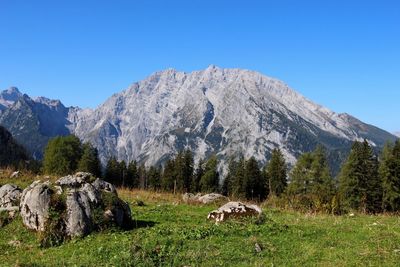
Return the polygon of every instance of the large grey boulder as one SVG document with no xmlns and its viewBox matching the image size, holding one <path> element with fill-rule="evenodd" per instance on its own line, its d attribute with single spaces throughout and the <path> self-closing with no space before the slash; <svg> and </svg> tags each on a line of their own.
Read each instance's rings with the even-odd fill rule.
<svg viewBox="0 0 400 267">
<path fill-rule="evenodd" d="M 261 208 L 256 205 L 250 205 L 244 204 L 240 202 L 229 202 L 217 209 L 209 213 L 207 218 L 216 221 L 216 223 L 222 222 L 228 219 L 233 217 L 256 216 L 261 214 L 262 212 Z"/>
<path fill-rule="evenodd" d="M 23 196 L 24 203 L 21 202 L 21 209 L 25 209 L 22 215 L 24 224 L 30 229 L 41 231 L 52 231 L 53 229 L 45 229 L 46 225 L 55 225 L 60 229 L 54 229 L 56 231 L 61 231 L 61 235 L 65 237 L 73 237 L 84 236 L 96 229 L 102 229 L 112 224 L 125 228 L 132 223 L 131 212 L 128 204 L 122 200 L 118 198 L 115 187 L 111 184 L 94 177 L 89 173 L 76 173 L 78 174 L 62 177 L 55 182 L 55 186 L 48 183 L 35 182 L 24 191 Z M 54 213 L 59 214 L 53 218 Z M 50 209 L 53 214 L 48 214 Z M 53 223 L 52 220 L 58 220 Z"/>
<path fill-rule="evenodd" d="M 18 186 L 10 184 L 6 184 L 0 187 L 0 208 L 7 208 L 17 206 L 19 206 L 22 191 Z"/>
<path fill-rule="evenodd" d="M 22 219 L 24 225 L 29 229 L 40 231 L 45 231 L 45 224 L 48 218 L 51 198 L 53 191 L 50 187 L 50 183 L 48 182 L 35 181 L 22 192 L 21 200 L 20 205 L 20 212 Z"/>
</svg>

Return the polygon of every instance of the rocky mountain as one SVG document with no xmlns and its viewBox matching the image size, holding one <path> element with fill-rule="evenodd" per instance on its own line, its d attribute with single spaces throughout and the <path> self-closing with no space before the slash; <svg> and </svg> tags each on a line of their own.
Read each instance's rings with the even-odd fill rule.
<svg viewBox="0 0 400 267">
<path fill-rule="evenodd" d="M 12 133 L 13 137 L 29 151 L 30 151 L 34 158 L 39 159 L 42 157 L 44 148 L 50 138 L 60 135 L 66 135 L 70 134 L 70 130 L 66 127 L 71 124 L 68 120 L 68 115 L 73 108 L 67 108 L 58 100 L 52 100 L 42 97 L 35 99 L 30 98 L 28 95 L 22 94 L 15 88 L 13 88 L 2 92 L 2 96 L 7 95 L 3 92 L 8 92 L 12 90 L 15 97 L 11 98 L 10 96 L 6 102 L 8 106 L 4 109 L 0 115 L 0 124 L 6 128 Z"/>
<path fill-rule="evenodd" d="M 10 87 L 10 88 L 1 92 L 0 93 L 0 112 L 10 107 L 14 102 L 18 100 L 22 95 L 16 87 Z"/>
<path fill-rule="evenodd" d="M 347 114 L 339 114 L 314 103 L 290 88 L 282 82 L 253 71 L 238 69 L 222 69 L 215 66 L 211 66 L 204 70 L 187 73 L 170 69 L 155 73 L 144 80 L 133 84 L 127 89 L 110 97 L 106 102 L 94 110 L 82 110 L 78 108 L 65 108 L 60 102 L 42 99 L 31 100 L 26 95 L 6 109 L 0 117 L 0 123 L 9 128 L 18 141 L 18 136 L 24 136 L 21 140 L 27 138 L 27 126 L 40 139 L 37 147 L 30 146 L 30 151 L 37 151 L 44 143 L 44 139 L 54 135 L 73 133 L 85 141 L 91 142 L 98 148 L 103 162 L 112 154 L 125 161 L 136 160 L 149 164 L 159 164 L 172 155 L 185 148 L 190 148 L 195 154 L 195 159 L 206 158 L 215 152 L 223 164 L 230 156 L 241 155 L 248 157 L 253 156 L 262 163 L 268 159 L 273 148 L 280 148 L 290 163 L 294 163 L 296 159 L 301 153 L 312 150 L 319 143 L 327 147 L 332 162 L 339 164 L 346 154 L 354 140 L 366 139 L 376 147 L 381 147 L 386 140 L 395 140 L 393 135 L 376 127 L 366 124 Z"/>
<path fill-rule="evenodd" d="M 400 138 L 400 131 L 398 132 L 397 132 L 392 133 L 396 136 Z"/>
</svg>

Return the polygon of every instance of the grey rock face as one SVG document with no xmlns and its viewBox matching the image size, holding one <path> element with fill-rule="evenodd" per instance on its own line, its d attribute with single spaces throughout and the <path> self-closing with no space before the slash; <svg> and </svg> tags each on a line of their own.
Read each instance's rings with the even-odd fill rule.
<svg viewBox="0 0 400 267">
<path fill-rule="evenodd" d="M 76 192 L 70 191 L 67 196 L 66 204 L 67 208 L 66 227 L 66 234 L 71 237 L 82 236 L 87 235 L 91 230 L 92 226 L 91 213 L 92 215 L 91 209 L 91 205 L 90 200 L 88 196 L 84 191 L 80 191 Z"/>
<path fill-rule="evenodd" d="M 23 191 L 20 204 L 20 212 L 22 219 L 24 225 L 29 229 L 40 231 L 45 231 L 45 224 L 48 218 L 49 212 L 49 206 L 51 198 L 53 191 L 52 191 L 48 182 L 35 181 Z"/>
<path fill-rule="evenodd" d="M 262 211 L 261 208 L 255 205 L 247 205 L 240 202 L 228 202 L 228 203 L 213 211 L 209 213 L 207 219 L 211 219 L 216 221 L 216 223 L 222 222 L 232 217 L 254 216 L 259 215 L 260 215 Z"/>
<path fill-rule="evenodd" d="M 91 180 L 89 179 L 93 176 L 89 173 L 83 172 L 79 172 L 74 175 L 70 175 L 63 177 L 62 177 L 56 181 L 56 184 L 62 187 L 76 188 L 81 186 L 82 184 L 87 183 Z"/>
<path fill-rule="evenodd" d="M 19 206 L 22 190 L 18 187 L 15 185 L 9 184 L 7 184 L 0 187 L 0 208 L 7 208 L 12 207 Z"/>
<path fill-rule="evenodd" d="M 98 178 L 91 184 L 98 190 L 100 190 L 111 193 L 115 193 L 116 194 L 117 192 L 114 186 L 111 184 L 105 181 Z"/>
</svg>

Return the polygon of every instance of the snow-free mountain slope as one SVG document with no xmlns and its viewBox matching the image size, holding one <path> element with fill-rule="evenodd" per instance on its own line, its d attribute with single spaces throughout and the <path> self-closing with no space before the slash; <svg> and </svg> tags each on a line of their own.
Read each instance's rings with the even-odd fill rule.
<svg viewBox="0 0 400 267">
<path fill-rule="evenodd" d="M 290 88 L 282 82 L 252 71 L 237 69 L 222 69 L 215 66 L 211 66 L 205 70 L 186 73 L 170 69 L 156 73 L 142 81 L 135 83 L 125 91 L 114 95 L 93 112 L 79 118 L 72 131 L 84 140 L 94 143 L 99 149 L 103 161 L 111 155 L 116 155 L 119 159 L 144 161 L 148 164 L 156 164 L 185 148 L 191 148 L 195 153 L 196 159 L 207 157 L 215 152 L 223 161 L 233 155 L 255 156 L 262 163 L 268 159 L 272 149 L 278 147 L 282 149 L 289 162 L 293 163 L 299 154 L 312 149 L 320 142 L 332 151 L 341 151 L 349 146 L 355 140 L 366 138 L 373 144 L 379 146 L 387 139 L 394 139 L 391 134 L 363 123 L 346 114 L 337 114 L 321 106 L 315 104 Z"/>
</svg>

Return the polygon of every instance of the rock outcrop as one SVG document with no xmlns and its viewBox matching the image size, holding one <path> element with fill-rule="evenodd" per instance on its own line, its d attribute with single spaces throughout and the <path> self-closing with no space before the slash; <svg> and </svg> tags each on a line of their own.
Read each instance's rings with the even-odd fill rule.
<svg viewBox="0 0 400 267">
<path fill-rule="evenodd" d="M 227 197 L 220 194 L 215 193 L 211 193 L 203 195 L 202 196 L 199 192 L 195 195 L 191 193 L 186 193 L 182 195 L 182 198 L 185 203 L 196 203 L 209 204 L 214 203 L 220 201 L 228 201 L 228 199 Z"/>
<path fill-rule="evenodd" d="M 20 204 L 20 212 L 22 219 L 24 225 L 29 229 L 39 231 L 45 231 L 45 224 L 49 216 L 49 210 L 51 198 L 53 191 L 50 187 L 50 183 L 48 182 L 35 181 L 23 191 Z"/>
<path fill-rule="evenodd" d="M 8 184 L 7 184 L 0 187 L 0 208 L 7 208 L 17 206 L 19 206 L 22 190 L 18 187 L 16 185 Z"/>
<path fill-rule="evenodd" d="M 207 218 L 216 221 L 216 223 L 222 222 L 232 217 L 256 216 L 260 215 L 262 212 L 261 208 L 256 205 L 250 205 L 244 204 L 240 202 L 229 202 L 217 209 L 209 213 Z"/>
<path fill-rule="evenodd" d="M 108 226 L 113 225 L 124 228 L 130 226 L 132 222 L 131 213 L 129 205 L 118 197 L 115 187 L 111 184 L 94 177 L 89 173 L 83 173 L 81 172 L 74 175 L 68 175 L 57 180 L 54 185 L 48 182 L 44 182 L 36 181 L 23 191 L 21 203 L 21 215 L 25 226 L 30 229 L 38 231 L 51 231 L 54 229 L 48 229 L 49 225 L 57 225 L 58 229 L 53 230 L 62 231 L 62 236 L 71 237 L 84 236 L 97 229 L 102 229 Z M 57 223 L 52 221 L 57 219 Z"/>
</svg>

